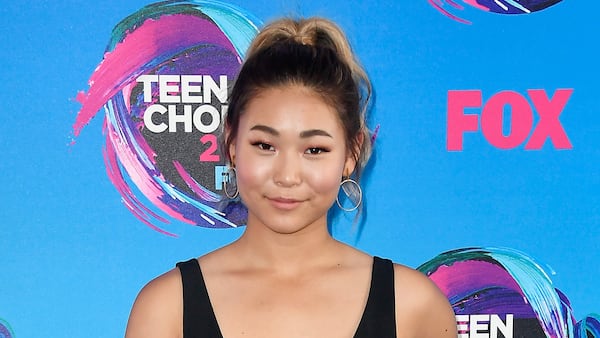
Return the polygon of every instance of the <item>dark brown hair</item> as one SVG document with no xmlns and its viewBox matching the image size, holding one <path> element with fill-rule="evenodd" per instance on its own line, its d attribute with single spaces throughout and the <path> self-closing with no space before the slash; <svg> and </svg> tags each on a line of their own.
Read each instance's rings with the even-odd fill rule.
<svg viewBox="0 0 600 338">
<path fill-rule="evenodd" d="M 257 96 L 264 89 L 289 85 L 302 85 L 312 90 L 337 112 L 345 133 L 346 145 L 351 152 L 357 164 L 353 174 L 358 178 L 370 155 L 371 149 L 370 134 L 366 126 L 366 115 L 371 93 L 371 86 L 366 74 L 355 58 L 348 42 L 341 29 L 331 21 L 321 18 L 315 18 L 294 20 L 285 18 L 278 20 L 264 27 L 253 41 L 247 53 L 247 57 L 236 80 L 229 99 L 229 104 L 225 122 L 226 135 L 224 152 L 230 160 L 229 147 L 236 138 L 240 117 L 250 100 Z"/>
</svg>

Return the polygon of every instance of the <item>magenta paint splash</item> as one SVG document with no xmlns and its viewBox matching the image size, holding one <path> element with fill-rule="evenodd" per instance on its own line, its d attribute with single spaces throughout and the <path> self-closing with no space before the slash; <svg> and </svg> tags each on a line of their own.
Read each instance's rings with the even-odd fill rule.
<svg viewBox="0 0 600 338">
<path fill-rule="evenodd" d="M 507 14 L 511 15 L 518 14 L 527 14 L 543 10 L 558 3 L 563 0 L 462 0 L 461 2 L 476 9 L 487 12 L 491 12 L 499 14 Z M 463 11 L 465 7 L 455 0 L 427 0 L 430 5 L 444 15 L 456 21 L 466 24 L 470 24 L 471 22 L 453 13 L 459 11 Z"/>
<path fill-rule="evenodd" d="M 0 337 L 5 338 L 11 338 L 15 337 L 15 335 L 11 327 L 8 323 L 1 318 L 0 319 Z"/>
<path fill-rule="evenodd" d="M 417 268 L 427 275 L 439 287 L 449 300 L 456 314 L 459 338 L 471 337 L 488 334 L 492 336 L 539 338 L 599 338 L 600 322 L 597 315 L 589 315 L 579 322 L 575 321 L 569 300 L 560 290 L 556 289 L 548 275 L 540 265 L 528 256 L 515 250 L 502 248 L 466 248 L 443 253 Z"/>
<path fill-rule="evenodd" d="M 247 211 L 239 200 L 228 200 L 222 193 L 223 172 L 226 162 L 221 153 L 221 121 L 226 110 L 229 91 L 243 59 L 245 51 L 257 31 L 258 20 L 248 13 L 236 7 L 213 1 L 170 1 L 149 5 L 126 18 L 115 27 L 103 58 L 90 78 L 88 92 L 80 92 L 77 97 L 82 106 L 73 125 L 73 132 L 76 137 L 95 115 L 104 107 L 106 144 L 103 152 L 108 176 L 121 195 L 125 205 L 140 220 L 160 232 L 173 235 L 158 225 L 175 220 L 199 226 L 217 228 L 235 227 L 246 223 Z"/>
</svg>

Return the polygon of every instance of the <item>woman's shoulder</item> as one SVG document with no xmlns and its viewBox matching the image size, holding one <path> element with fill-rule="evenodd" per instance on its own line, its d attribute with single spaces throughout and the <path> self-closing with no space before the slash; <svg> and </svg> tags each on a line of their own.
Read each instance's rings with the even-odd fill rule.
<svg viewBox="0 0 600 338">
<path fill-rule="evenodd" d="M 137 296 L 131 311 L 127 326 L 126 335 L 127 338 L 145 337 L 181 337 L 183 309 L 182 288 L 181 275 L 178 268 L 174 268 L 150 281 L 143 287 Z"/>
<path fill-rule="evenodd" d="M 156 298 L 170 297 L 175 294 L 182 295 L 182 291 L 181 274 L 179 268 L 174 268 L 151 280 L 145 285 L 140 292 L 137 298 L 145 297 L 152 301 Z"/>
<path fill-rule="evenodd" d="M 396 298 L 400 297 L 402 300 L 402 306 L 420 307 L 427 309 L 429 303 L 440 303 L 444 304 L 448 302 L 446 298 L 436 285 L 424 274 L 414 269 L 400 264 L 394 263 L 395 286 Z"/>
<path fill-rule="evenodd" d="M 417 336 L 422 337 L 456 337 L 456 322 L 453 310 L 446 297 L 436 285 L 424 274 L 416 270 L 400 264 L 394 264 L 397 328 L 403 328 L 410 327 L 412 332 L 418 333 Z"/>
</svg>

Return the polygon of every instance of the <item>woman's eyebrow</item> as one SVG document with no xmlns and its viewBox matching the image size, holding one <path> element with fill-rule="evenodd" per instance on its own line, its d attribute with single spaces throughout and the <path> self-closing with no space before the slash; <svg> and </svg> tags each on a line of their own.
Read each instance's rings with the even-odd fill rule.
<svg viewBox="0 0 600 338">
<path fill-rule="evenodd" d="M 273 128 L 265 125 L 256 125 L 250 128 L 251 131 L 255 130 L 265 132 L 274 136 L 279 136 L 279 132 Z"/>
<path fill-rule="evenodd" d="M 323 136 L 333 138 L 333 136 L 327 132 L 323 130 L 319 129 L 309 129 L 311 130 L 306 130 L 301 132 L 300 134 L 300 138 L 309 138 L 315 136 Z M 277 130 L 271 127 L 264 125 L 255 125 L 249 129 L 253 131 L 255 130 L 264 132 L 270 134 L 274 136 L 279 136 L 280 134 Z"/>
<path fill-rule="evenodd" d="M 324 136 L 328 137 L 333 138 L 329 133 L 323 130 L 319 129 L 309 129 L 311 130 L 307 130 L 300 133 L 300 137 L 303 138 L 307 138 L 315 136 Z"/>
</svg>

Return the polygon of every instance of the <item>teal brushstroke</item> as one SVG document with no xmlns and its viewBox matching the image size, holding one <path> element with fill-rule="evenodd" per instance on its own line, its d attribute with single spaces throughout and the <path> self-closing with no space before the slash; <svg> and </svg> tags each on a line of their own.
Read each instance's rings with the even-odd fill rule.
<svg viewBox="0 0 600 338">
<path fill-rule="evenodd" d="M 149 5 L 144 7 L 135 13 L 126 17 L 114 27 L 106 51 L 112 51 L 118 43 L 122 42 L 127 33 L 133 31 L 143 24 L 143 22 L 149 19 L 157 19 L 164 15 L 183 14 L 197 15 L 201 12 L 206 15 L 206 18 L 213 21 L 231 41 L 239 56 L 243 58 L 248 47 L 251 41 L 258 31 L 258 26 L 262 22 L 252 14 L 236 6 L 218 1 L 166 1 Z"/>
<path fill-rule="evenodd" d="M 575 330 L 575 338 L 600 338 L 600 314 L 593 313 L 588 315 L 584 319 L 577 323 Z"/>
<path fill-rule="evenodd" d="M 548 275 L 539 264 L 523 253 L 510 249 L 495 248 L 490 250 L 490 255 L 498 261 L 512 276 L 521 288 L 527 299 L 531 305 L 534 312 L 536 313 L 544 331 L 550 337 L 573 337 L 573 328 L 570 324 L 570 316 L 564 316 L 562 302 L 554 287 L 552 282 Z M 570 309 L 566 313 L 570 315 Z"/>
<path fill-rule="evenodd" d="M 15 336 L 14 332 L 12 328 L 9 323 L 1 318 L 0 319 L 0 337 L 5 338 L 14 338 Z M 5 334 L 5 333 L 9 335 L 7 337 Z"/>
<path fill-rule="evenodd" d="M 571 309 L 563 304 L 548 275 L 542 267 L 527 255 L 514 249 L 502 248 L 466 248 L 445 252 L 416 268 L 427 275 L 432 275 L 440 266 L 450 266 L 457 262 L 462 262 L 471 260 L 488 261 L 502 266 L 512 277 L 520 287 L 527 301 L 531 305 L 532 309 L 537 316 L 542 328 L 548 337 L 557 338 L 564 338 L 573 337 L 573 325 L 571 319 Z"/>
<path fill-rule="evenodd" d="M 239 56 L 243 59 L 252 40 L 258 32 L 258 25 L 261 21 L 248 12 L 228 4 L 221 4 L 215 7 L 214 2 L 203 2 L 200 8 L 204 13 L 208 14 L 233 44 Z"/>
</svg>

